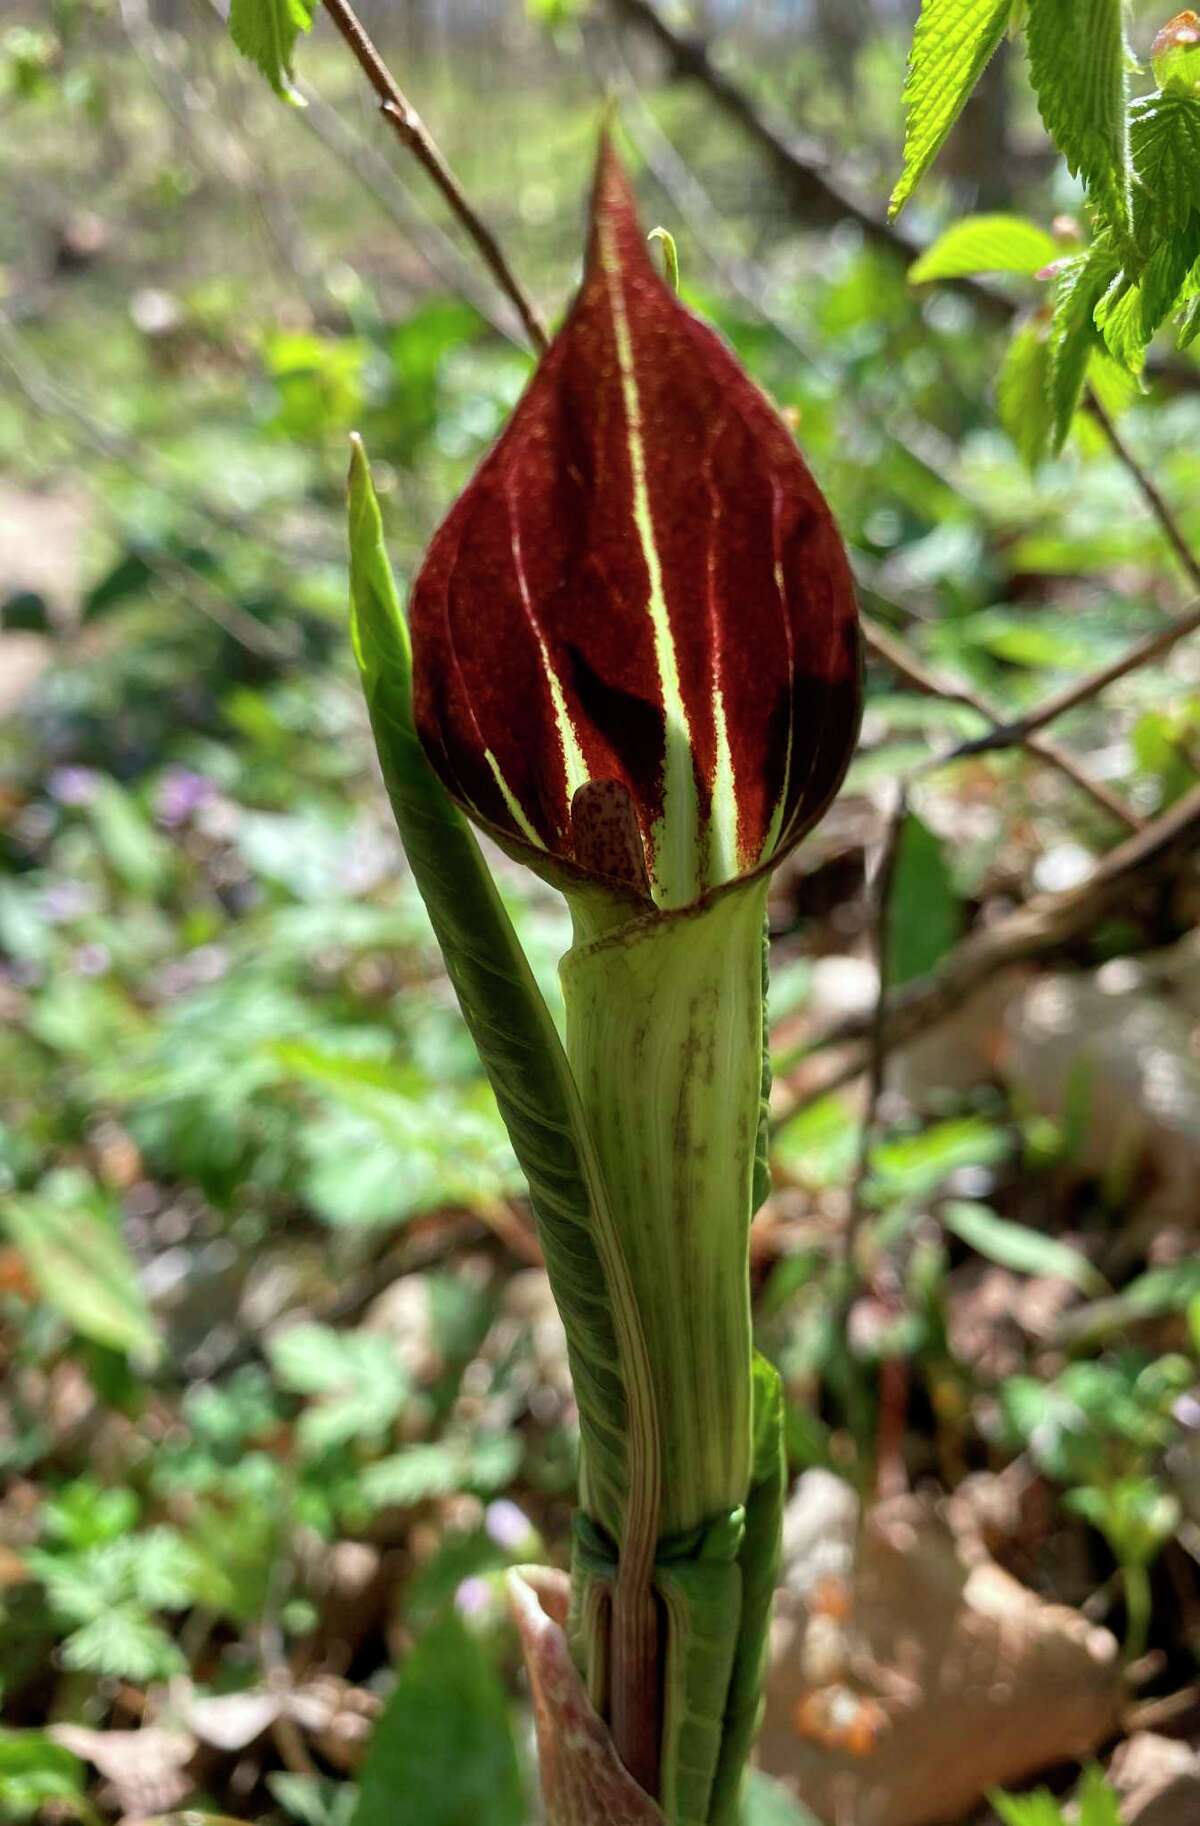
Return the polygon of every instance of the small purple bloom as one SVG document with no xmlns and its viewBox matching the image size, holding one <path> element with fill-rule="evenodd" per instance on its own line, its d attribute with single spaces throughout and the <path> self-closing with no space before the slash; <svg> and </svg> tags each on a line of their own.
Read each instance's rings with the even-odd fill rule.
<svg viewBox="0 0 1200 1826">
<path fill-rule="evenodd" d="M 88 884 L 73 877 L 48 882 L 39 897 L 39 907 L 43 919 L 50 925 L 66 925 L 82 919 L 95 912 L 98 904 L 96 891 Z"/>
<path fill-rule="evenodd" d="M 77 974 L 90 977 L 103 975 L 109 968 L 112 957 L 107 947 L 100 943 L 87 943 L 76 948 L 71 959 L 71 968 Z"/>
<path fill-rule="evenodd" d="M 455 1596 L 455 1606 L 461 1614 L 467 1617 L 477 1617 L 486 1613 L 492 1606 L 492 1594 L 491 1587 L 487 1579 L 477 1574 L 466 1578 L 459 1584 Z"/>
<path fill-rule="evenodd" d="M 527 1516 L 511 1500 L 500 1498 L 489 1504 L 485 1516 L 485 1530 L 495 1545 L 507 1552 L 515 1552 L 530 1542 L 535 1532 Z"/>
<path fill-rule="evenodd" d="M 95 770 L 79 765 L 70 764 L 54 769 L 48 777 L 47 786 L 49 792 L 62 806 L 75 807 L 86 806 L 94 801 L 100 786 L 100 776 Z"/>
<path fill-rule="evenodd" d="M 188 821 L 215 796 L 216 789 L 213 781 L 206 776 L 188 768 L 173 765 L 166 768 L 159 782 L 155 803 L 156 814 L 159 822 L 169 828 L 177 828 Z"/>
</svg>

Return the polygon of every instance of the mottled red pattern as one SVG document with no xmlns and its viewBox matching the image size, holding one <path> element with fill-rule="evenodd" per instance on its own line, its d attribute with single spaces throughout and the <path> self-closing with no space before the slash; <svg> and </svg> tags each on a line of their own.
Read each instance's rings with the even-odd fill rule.
<svg viewBox="0 0 1200 1826">
<path fill-rule="evenodd" d="M 655 270 L 625 174 L 606 144 L 596 174 L 591 242 L 581 291 L 506 430 L 438 531 L 417 581 L 411 605 L 417 723 L 426 748 L 454 795 L 520 848 L 523 840 L 485 755 L 490 750 L 513 796 L 549 851 L 575 863 L 564 759 L 538 635 L 557 674 L 590 778 L 621 780 L 632 796 L 653 870 L 653 828 L 663 809 L 663 709 L 648 602 L 649 579 L 634 519 L 628 431 L 610 292 L 599 256 L 599 225 L 606 222 L 615 238 L 640 400 L 648 495 L 693 749 L 702 822 L 708 806 L 717 754 L 713 715 L 714 681 L 723 689 L 737 798 L 739 869 L 756 866 L 781 792 L 786 808 L 777 850 L 795 841 L 820 815 L 840 782 L 856 738 L 859 707 L 858 630 L 850 571 L 833 519 L 785 424 L 718 337 L 685 309 Z"/>
</svg>

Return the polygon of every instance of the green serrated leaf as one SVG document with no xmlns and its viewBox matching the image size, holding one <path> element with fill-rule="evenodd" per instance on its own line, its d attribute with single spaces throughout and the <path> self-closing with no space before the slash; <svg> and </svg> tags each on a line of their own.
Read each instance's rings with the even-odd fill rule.
<svg viewBox="0 0 1200 1826">
<path fill-rule="evenodd" d="M 301 32 L 308 32 L 311 26 L 315 0 L 231 0 L 228 21 L 230 35 L 237 49 L 258 67 L 277 94 L 290 101 L 298 100 L 293 84 L 292 60 L 296 41 Z"/>
<path fill-rule="evenodd" d="M 1141 332 L 1142 312 L 1140 288 L 1123 268 L 1095 307 L 1094 318 L 1106 347 L 1113 359 L 1130 372 L 1138 372 L 1144 363 L 1145 345 Z"/>
<path fill-rule="evenodd" d="M 69 1668 L 139 1682 L 169 1678 L 186 1670 L 184 1655 L 162 1627 L 133 1602 L 115 1605 L 67 1637 L 61 1648 L 63 1664 Z"/>
<path fill-rule="evenodd" d="M 321 1398 L 300 1416 L 298 1440 L 306 1456 L 315 1456 L 356 1439 L 379 1439 L 391 1428 L 409 1393 L 409 1379 L 390 1338 L 365 1331 L 342 1332 L 316 1324 L 292 1326 L 270 1340 L 268 1348 L 276 1378 L 287 1389 Z"/>
<path fill-rule="evenodd" d="M 997 405 L 1001 423 L 1029 468 L 1034 470 L 1048 451 L 1054 422 L 1051 389 L 1051 358 L 1047 325 L 1037 320 L 1019 326 L 1011 339 L 1003 361 L 997 385 Z"/>
<path fill-rule="evenodd" d="M 410 648 L 383 542 L 381 520 L 364 453 L 356 444 L 350 478 L 352 637 L 383 772 L 410 866 L 428 910 L 448 971 L 527 1181 L 556 1302 L 563 1318 L 580 1416 L 583 1502 L 615 1538 L 620 1538 L 627 1480 L 626 1447 L 628 1432 L 619 1326 L 636 1324 L 613 1285 L 615 1241 L 604 1240 L 607 1212 L 590 1160 L 575 1088 L 560 1041 L 472 833 L 424 757 L 413 721 Z"/>
<path fill-rule="evenodd" d="M 1109 1290 L 1103 1277 L 1081 1253 L 1060 1240 L 1001 1217 L 986 1206 L 970 1201 L 954 1200 L 941 1207 L 942 1224 L 978 1254 L 1019 1273 L 1053 1277 L 1068 1282 L 1090 1296 L 1104 1296 Z"/>
<path fill-rule="evenodd" d="M 414 1445 L 400 1453 L 380 1459 L 362 1471 L 361 1494 L 372 1507 L 411 1507 L 428 1500 L 456 1493 L 470 1481 L 467 1454 L 456 1443 L 438 1441 Z"/>
<path fill-rule="evenodd" d="M 1155 94 L 1136 102 L 1130 110 L 1130 141 L 1135 175 L 1134 228 L 1144 258 L 1149 256 L 1157 242 L 1185 228 L 1191 211 L 1200 208 L 1200 99 L 1172 94 Z"/>
<path fill-rule="evenodd" d="M 1004 214 L 986 214 L 964 218 L 944 231 L 908 270 L 909 282 L 919 284 L 936 280 L 1004 272 L 1033 275 L 1057 258 L 1061 251 L 1050 232 L 1026 218 Z"/>
<path fill-rule="evenodd" d="M 361 1773 L 359 1795 L 350 1826 L 524 1826 L 527 1814 L 505 1695 L 478 1642 L 452 1611 L 428 1630 L 402 1666 L 391 1695 L 375 1727 Z"/>
<path fill-rule="evenodd" d="M 1096 308 L 1118 272 L 1120 261 L 1108 237 L 1102 237 L 1085 252 L 1064 262 L 1058 272 L 1054 309 L 1049 332 L 1049 385 L 1053 416 L 1051 442 L 1055 453 L 1062 448 L 1071 427 L 1088 373 L 1089 360 L 1101 346 L 1101 338 L 1094 319 Z"/>
<path fill-rule="evenodd" d="M 1082 177 L 1091 199 L 1114 228 L 1124 229 L 1129 217 L 1129 140 L 1127 114 L 1128 56 L 1124 35 L 1123 0 L 1031 0 L 1026 28 L 1031 78 L 1043 121 L 1074 175 Z"/>
<path fill-rule="evenodd" d="M 922 0 L 921 12 L 916 25 L 905 87 L 906 124 L 902 174 L 891 196 L 889 211 L 894 215 L 903 207 L 940 149 L 986 65 L 999 44 L 1010 15 L 1012 0 Z"/>
</svg>

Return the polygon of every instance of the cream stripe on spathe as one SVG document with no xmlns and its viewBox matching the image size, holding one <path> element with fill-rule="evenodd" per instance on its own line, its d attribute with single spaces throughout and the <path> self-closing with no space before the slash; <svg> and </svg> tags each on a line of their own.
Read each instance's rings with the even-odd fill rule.
<svg viewBox="0 0 1200 1826">
<path fill-rule="evenodd" d="M 597 227 L 600 261 L 611 310 L 627 429 L 633 493 L 632 510 L 650 585 L 647 608 L 651 621 L 664 710 L 665 736 L 663 814 L 652 834 L 651 876 L 655 900 L 664 907 L 686 906 L 697 898 L 701 889 L 698 844 L 699 809 L 690 729 L 683 699 L 649 497 L 640 400 L 631 332 L 622 284 L 621 264 L 612 223 L 601 216 Z"/>
<path fill-rule="evenodd" d="M 795 716 L 795 646 L 787 599 L 780 535 L 781 488 L 777 479 L 772 478 L 772 517 L 773 573 L 780 606 L 787 653 L 788 671 L 788 730 L 782 786 L 774 808 L 759 858 L 760 866 L 770 859 L 779 844 L 791 780 Z"/>
<path fill-rule="evenodd" d="M 486 760 L 494 776 L 510 815 L 527 840 L 539 849 L 545 850 L 546 845 L 528 818 L 505 778 L 493 751 L 488 748 L 484 750 Z"/>
<path fill-rule="evenodd" d="M 728 421 L 728 413 L 722 414 L 710 436 L 701 468 L 710 498 L 709 538 L 706 562 L 707 600 L 710 648 L 713 671 L 712 704 L 715 738 L 715 760 L 711 791 L 705 887 L 714 887 L 733 878 L 738 872 L 738 812 L 734 772 L 721 679 L 723 652 L 717 601 L 716 563 L 722 504 L 711 473 L 714 451 Z"/>
<path fill-rule="evenodd" d="M 549 688 L 563 755 L 566 805 L 569 809 L 576 791 L 588 781 L 588 771 L 569 713 L 559 677 L 554 669 L 547 644 L 533 605 L 523 562 L 520 530 L 511 476 L 507 481 L 505 491 L 511 535 L 511 548 L 520 597 L 528 621 L 536 641 Z"/>
</svg>

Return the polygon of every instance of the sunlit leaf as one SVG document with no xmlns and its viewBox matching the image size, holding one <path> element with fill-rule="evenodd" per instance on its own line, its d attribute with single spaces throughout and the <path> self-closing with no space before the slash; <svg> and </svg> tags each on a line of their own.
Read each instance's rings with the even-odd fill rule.
<svg viewBox="0 0 1200 1826">
<path fill-rule="evenodd" d="M 292 77 L 292 60 L 297 36 L 310 30 L 315 0 L 230 0 L 228 22 L 230 34 L 236 47 L 259 68 L 277 94 L 287 99 L 295 99 Z"/>
<path fill-rule="evenodd" d="M 1012 0 L 924 0 L 915 30 L 904 93 L 906 108 L 906 127 L 902 174 L 892 194 L 890 208 L 893 215 L 903 206 L 937 154 L 1002 37 L 1012 9 Z"/>
<path fill-rule="evenodd" d="M 1033 275 L 1057 258 L 1061 250 L 1051 234 L 1039 225 L 1023 217 L 1001 214 L 970 216 L 950 225 L 909 268 L 909 280 L 916 285 L 936 280 L 1000 272 Z"/>
<path fill-rule="evenodd" d="M 1122 229 L 1129 213 L 1129 156 L 1127 114 L 1128 53 L 1124 39 L 1124 0 L 1033 0 L 1026 25 L 1031 78 L 1043 120 L 1073 174 L 1083 177 L 1090 195 L 1109 222 Z"/>
</svg>

